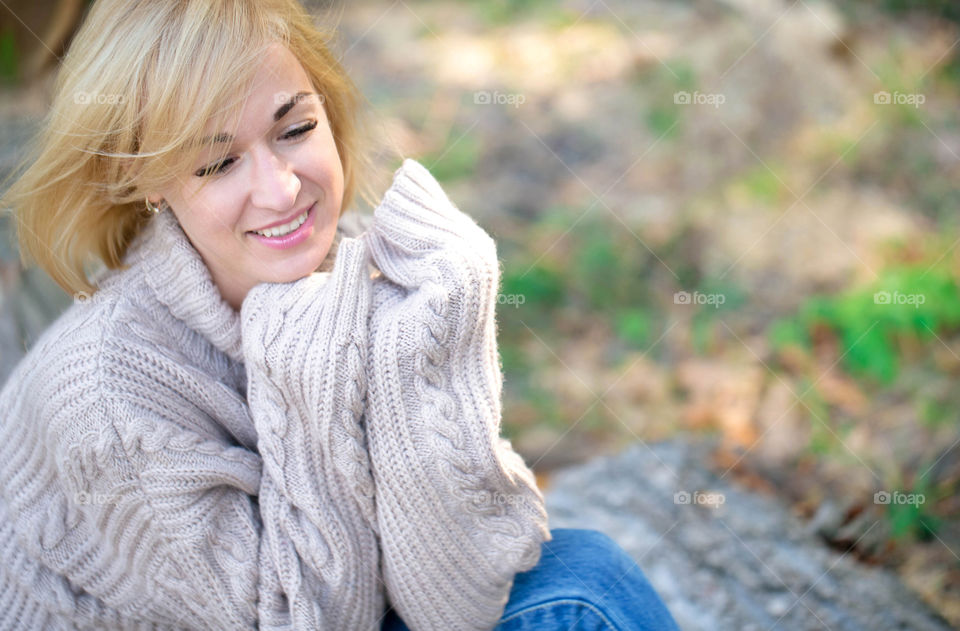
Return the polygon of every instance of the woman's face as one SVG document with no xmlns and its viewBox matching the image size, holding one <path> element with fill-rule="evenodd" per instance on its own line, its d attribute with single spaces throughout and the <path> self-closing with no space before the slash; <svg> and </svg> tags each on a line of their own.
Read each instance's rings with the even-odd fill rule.
<svg viewBox="0 0 960 631">
<path fill-rule="evenodd" d="M 224 161 L 216 162 L 216 156 L 204 154 L 182 174 L 172 186 L 149 196 L 153 204 L 165 200 L 206 264 L 224 299 L 237 311 L 251 288 L 262 282 L 289 282 L 306 276 L 321 265 L 333 242 L 343 196 L 343 169 L 320 96 L 316 94 L 303 67 L 287 48 L 276 43 L 263 59 L 236 128 L 222 129 L 212 122 L 205 132 L 212 136 L 222 136 L 230 149 Z"/>
</svg>

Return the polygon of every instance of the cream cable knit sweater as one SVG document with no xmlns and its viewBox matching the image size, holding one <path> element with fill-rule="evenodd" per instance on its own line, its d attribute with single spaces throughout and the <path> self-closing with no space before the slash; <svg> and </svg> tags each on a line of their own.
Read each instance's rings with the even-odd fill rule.
<svg viewBox="0 0 960 631">
<path fill-rule="evenodd" d="M 530 471 L 499 433 L 501 386 L 494 315 L 499 270 L 494 241 L 451 203 L 426 168 L 408 159 L 398 171 L 367 233 L 340 241 L 334 268 L 289 284 L 261 284 L 251 291 L 238 315 L 222 300 L 199 256 L 170 213 L 158 215 L 129 250 L 129 270 L 108 273 L 93 298 L 70 309 L 43 335 L 0 392 L 0 629 L 376 629 L 389 600 L 412 629 L 488 629 L 497 624 L 516 574 L 537 564 L 541 542 L 550 538 L 543 501 Z"/>
</svg>

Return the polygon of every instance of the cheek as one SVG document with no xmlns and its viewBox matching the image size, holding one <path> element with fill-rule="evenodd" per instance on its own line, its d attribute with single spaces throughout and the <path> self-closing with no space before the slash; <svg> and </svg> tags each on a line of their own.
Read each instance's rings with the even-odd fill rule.
<svg viewBox="0 0 960 631">
<path fill-rule="evenodd" d="M 333 139 L 329 127 L 325 127 L 320 133 L 316 134 L 315 142 L 310 143 L 307 157 L 312 163 L 316 173 L 323 173 L 323 178 L 328 186 L 336 186 L 342 189 L 343 175 L 342 165 L 336 144 Z"/>
<path fill-rule="evenodd" d="M 317 181 L 326 187 L 331 187 L 343 181 L 342 168 L 336 152 L 331 152 L 325 147 L 308 153 L 305 157 L 307 167 L 312 175 L 311 178 Z"/>
<path fill-rule="evenodd" d="M 335 195 L 337 204 L 341 203 L 344 191 L 344 177 L 342 165 L 335 153 L 328 165 L 328 170 L 330 179 L 329 184 L 329 189 Z"/>
<path fill-rule="evenodd" d="M 197 241 L 205 244 L 208 250 L 219 250 L 236 241 L 241 229 L 240 218 L 240 201 L 227 189 L 218 194 L 199 198 L 189 205 L 189 225 Z"/>
</svg>

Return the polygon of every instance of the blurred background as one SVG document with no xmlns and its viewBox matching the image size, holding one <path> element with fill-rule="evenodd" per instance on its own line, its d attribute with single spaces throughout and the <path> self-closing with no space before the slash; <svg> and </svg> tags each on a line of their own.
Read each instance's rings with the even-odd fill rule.
<svg viewBox="0 0 960 631">
<path fill-rule="evenodd" d="M 960 299 L 960 5 L 953 1 L 621 0 L 359 1 L 311 4 L 340 27 L 342 59 L 368 98 L 384 133 L 403 153 L 427 165 L 460 208 L 497 239 L 504 277 L 498 307 L 500 352 L 505 375 L 503 431 L 548 489 L 552 470 L 633 445 L 678 438 L 710 444 L 708 468 L 759 493 L 775 496 L 831 546 L 871 565 L 887 566 L 954 625 L 960 625 Z M 88 3 L 81 0 L 7 1 L 0 13 L 0 177 L 10 171 L 44 113 L 56 64 Z M 0 241 L 0 379 L 5 380 L 15 362 L 71 300 L 36 270 L 22 270 L 7 233 Z"/>
</svg>

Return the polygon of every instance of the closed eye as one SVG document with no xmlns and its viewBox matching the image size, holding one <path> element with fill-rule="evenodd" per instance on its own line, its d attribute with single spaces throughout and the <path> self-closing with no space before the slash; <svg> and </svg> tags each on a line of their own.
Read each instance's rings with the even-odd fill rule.
<svg viewBox="0 0 960 631">
<path fill-rule="evenodd" d="M 292 130 L 281 136 L 281 138 L 287 139 L 299 136 L 304 134 L 316 128 L 318 124 L 318 121 L 314 120 L 297 128 Z"/>
<path fill-rule="evenodd" d="M 234 162 L 236 158 L 228 158 L 215 165 L 203 168 L 197 171 L 195 175 L 199 177 L 203 177 L 216 174 L 219 174 L 225 171 L 226 167 Z"/>
<path fill-rule="evenodd" d="M 211 175 L 218 175 L 224 173 L 228 167 L 236 161 L 236 158 L 231 157 L 213 165 L 199 169 L 195 174 L 198 177 L 205 177 Z M 319 121 L 313 120 L 280 136 L 281 139 L 286 140 L 299 137 L 311 131 L 317 127 Z"/>
</svg>

